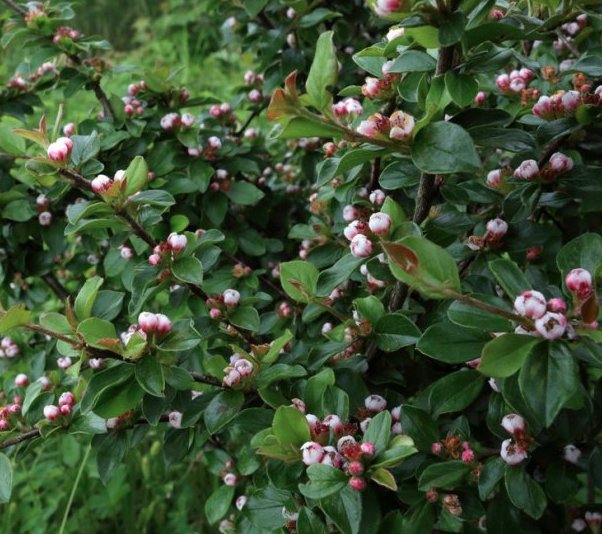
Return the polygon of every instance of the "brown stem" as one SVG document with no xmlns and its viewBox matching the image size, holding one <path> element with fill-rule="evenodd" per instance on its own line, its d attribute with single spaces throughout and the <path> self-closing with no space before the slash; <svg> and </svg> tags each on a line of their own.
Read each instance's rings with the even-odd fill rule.
<svg viewBox="0 0 602 534">
<path fill-rule="evenodd" d="M 279 294 L 283 298 L 288 300 L 289 298 L 283 290 L 277 286 L 265 275 L 262 275 L 258 277 L 267 285 L 273 290 Z M 233 262 L 243 265 L 245 267 L 250 267 L 249 265 L 239 258 L 223 250 L 223 254 Z"/>
<path fill-rule="evenodd" d="M 78 340 L 74 339 L 62 334 L 53 331 L 41 326 L 31 323 L 23 325 L 23 326 L 28 329 L 54 338 L 65 342 L 77 348 L 82 348 L 82 343 Z"/>
<path fill-rule="evenodd" d="M 22 16 L 24 16 L 27 14 L 27 10 L 24 8 L 15 3 L 14 1 L 10 0 L 3 0 L 4 3 L 10 8 L 14 11 Z"/>
<path fill-rule="evenodd" d="M 377 156 L 372 163 L 370 181 L 367 189 L 371 192 L 377 187 L 380 175 L 381 169 L 381 158 Z"/>
<path fill-rule="evenodd" d="M 238 136 L 242 135 L 247 128 L 253 120 L 256 117 L 261 113 L 264 108 L 262 107 L 256 107 L 252 112 L 247 119 L 243 124 L 238 131 L 235 132 L 235 135 Z"/>
<path fill-rule="evenodd" d="M 54 292 L 61 300 L 66 300 L 69 296 L 69 294 L 61 284 L 52 272 L 50 272 L 41 276 L 44 281 Z"/>
<path fill-rule="evenodd" d="M 92 189 L 91 182 L 86 179 L 78 173 L 70 169 L 63 168 L 59 170 L 59 173 L 70 180 L 80 189 L 87 191 L 93 191 Z"/>
<path fill-rule="evenodd" d="M 40 436 L 40 431 L 37 427 L 33 429 L 19 434 L 13 438 L 3 441 L 0 445 L 0 449 L 4 449 L 13 446 L 30 439 L 33 439 Z"/>
<path fill-rule="evenodd" d="M 127 222 L 136 235 L 146 242 L 153 249 L 157 244 L 156 240 L 152 236 L 124 209 L 116 211 L 116 214 Z"/>
<path fill-rule="evenodd" d="M 312 302 L 325 309 L 332 315 L 338 319 L 343 323 L 349 321 L 350 319 L 336 309 L 325 302 L 325 299 L 317 298 L 311 300 Z"/>
<path fill-rule="evenodd" d="M 221 382 L 219 379 L 206 375 L 194 372 L 191 372 L 191 375 L 195 382 L 211 385 L 219 387 L 223 387 Z"/>
<path fill-rule="evenodd" d="M 554 153 L 557 152 L 560 147 L 569 136 L 570 135 L 565 135 L 560 137 L 550 144 L 543 153 L 538 162 L 538 166 L 540 170 L 549 160 Z"/>
</svg>

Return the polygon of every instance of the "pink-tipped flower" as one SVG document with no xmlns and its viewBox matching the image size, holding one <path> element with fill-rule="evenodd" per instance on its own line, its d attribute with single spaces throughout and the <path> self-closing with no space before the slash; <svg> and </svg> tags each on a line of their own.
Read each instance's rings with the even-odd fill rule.
<svg viewBox="0 0 602 534">
<path fill-rule="evenodd" d="M 144 332 L 148 334 L 156 331 L 158 326 L 159 321 L 157 315 L 153 313 L 149 312 L 141 312 L 138 317 L 138 327 Z"/>
<path fill-rule="evenodd" d="M 308 466 L 315 464 L 320 463 L 324 455 L 324 449 L 319 443 L 315 442 L 307 442 L 302 445 L 300 449 L 302 454 L 302 460 L 305 465 Z"/>
<path fill-rule="evenodd" d="M 497 240 L 503 238 L 506 234 L 508 230 L 508 224 L 500 218 L 489 220 L 486 226 L 487 231 L 488 235 Z"/>
<path fill-rule="evenodd" d="M 305 417 L 309 427 L 312 434 L 315 434 L 317 430 L 320 423 L 320 421 L 318 417 L 313 414 L 306 414 Z"/>
<path fill-rule="evenodd" d="M 391 217 L 387 214 L 382 212 L 378 212 L 373 214 L 372 214 L 369 220 L 369 227 L 372 232 L 377 235 L 384 235 L 388 233 L 391 229 L 392 223 Z"/>
<path fill-rule="evenodd" d="M 371 442 L 364 442 L 360 444 L 360 449 L 363 456 L 370 458 L 374 455 L 376 450 L 374 444 Z"/>
<path fill-rule="evenodd" d="M 385 193 L 381 190 L 379 189 L 375 189 L 375 190 L 371 192 L 369 196 L 369 200 L 373 205 L 380 206 L 384 203 L 386 197 Z"/>
<path fill-rule="evenodd" d="M 228 307 L 234 307 L 238 305 L 240 301 L 241 295 L 237 290 L 233 289 L 226 289 L 223 293 L 224 304 Z"/>
<path fill-rule="evenodd" d="M 566 303 L 563 299 L 559 298 L 552 298 L 547 301 L 548 310 L 552 312 L 559 313 L 565 313 L 567 309 Z"/>
<path fill-rule="evenodd" d="M 347 470 L 350 475 L 356 476 L 360 476 L 364 473 L 365 469 L 363 464 L 361 462 L 357 461 L 351 461 L 347 467 Z"/>
<path fill-rule="evenodd" d="M 49 211 L 44 211 L 38 215 L 38 220 L 40 225 L 43 226 L 49 226 L 52 222 L 52 215 Z"/>
<path fill-rule="evenodd" d="M 234 364 L 235 369 L 238 371 L 243 378 L 249 376 L 253 373 L 254 367 L 252 362 L 244 358 L 239 358 Z"/>
<path fill-rule="evenodd" d="M 344 236 L 350 241 L 357 235 L 364 234 L 368 231 L 369 227 L 364 221 L 358 220 L 352 220 L 343 231 Z"/>
<path fill-rule="evenodd" d="M 514 443 L 512 439 L 508 439 L 503 441 L 501 446 L 500 455 L 505 462 L 510 465 L 516 465 L 520 463 L 528 457 L 526 450 Z"/>
<path fill-rule="evenodd" d="M 415 126 L 415 121 L 413 116 L 402 111 L 395 111 L 390 117 L 391 128 L 389 134 L 389 138 L 397 140 L 403 140 L 411 137 Z"/>
<path fill-rule="evenodd" d="M 232 487 L 236 486 L 237 482 L 237 476 L 233 473 L 228 473 L 223 477 L 223 481 L 226 486 L 230 486 Z"/>
<path fill-rule="evenodd" d="M 56 406 L 52 405 L 48 405 L 44 407 L 43 412 L 44 416 L 47 420 L 52 421 L 56 420 L 61 414 L 60 409 Z"/>
<path fill-rule="evenodd" d="M 582 99 L 581 100 L 581 95 L 578 91 L 570 90 L 563 94 L 561 98 L 561 103 L 563 108 L 565 112 L 574 112 L 581 103 Z"/>
<path fill-rule="evenodd" d="M 47 153 L 48 157 L 53 161 L 60 163 L 66 163 L 69 159 L 71 152 L 72 147 L 72 143 L 70 139 L 65 137 L 63 137 L 48 146 Z M 66 138 L 70 143 L 66 143 L 62 141 L 60 141 Z"/>
<path fill-rule="evenodd" d="M 65 404 L 65 405 L 60 406 L 59 408 L 61 415 L 68 415 L 71 413 L 71 409 L 72 409 L 70 405 Z"/>
<path fill-rule="evenodd" d="M 386 409 L 387 401 L 383 397 L 379 395 L 374 394 L 367 397 L 364 402 L 366 409 L 372 412 L 380 412 Z"/>
<path fill-rule="evenodd" d="M 29 384 L 29 380 L 26 374 L 21 373 L 16 376 L 14 382 L 17 387 L 25 387 Z"/>
<path fill-rule="evenodd" d="M 156 331 L 161 335 L 165 335 L 171 331 L 173 325 L 171 320 L 167 316 L 163 314 L 155 314 L 157 321 Z"/>
<path fill-rule="evenodd" d="M 148 259 L 148 263 L 151 265 L 156 266 L 160 264 L 161 262 L 161 256 L 158 254 L 151 254 Z"/>
<path fill-rule="evenodd" d="M 519 93 L 526 87 L 526 83 L 525 80 L 519 77 L 510 80 L 509 88 L 512 92 Z"/>
<path fill-rule="evenodd" d="M 173 232 L 167 237 L 167 244 L 170 249 L 174 252 L 179 252 L 186 248 L 187 244 L 187 236 Z"/>
<path fill-rule="evenodd" d="M 72 392 L 66 391 L 68 392 L 63 392 L 60 396 L 58 402 L 59 406 L 67 405 L 72 406 L 74 405 L 76 401 L 75 397 Z"/>
<path fill-rule="evenodd" d="M 441 454 L 443 447 L 441 443 L 439 442 L 434 442 L 431 446 L 431 452 L 436 455 L 437 455 Z"/>
<path fill-rule="evenodd" d="M 551 118 L 554 114 L 554 104 L 553 100 L 549 97 L 544 95 L 540 97 L 536 104 L 535 103 L 532 109 L 532 113 L 536 116 L 543 118 Z"/>
<path fill-rule="evenodd" d="M 91 183 L 92 190 L 96 193 L 99 194 L 104 191 L 105 191 L 113 184 L 113 180 L 111 180 L 108 176 L 104 175 L 99 175 L 93 179 Z"/>
<path fill-rule="evenodd" d="M 63 128 L 63 133 L 66 137 L 70 137 L 74 135 L 76 131 L 76 127 L 74 123 L 67 123 Z"/>
<path fill-rule="evenodd" d="M 554 340 L 562 337 L 566 330 L 567 324 L 567 319 L 563 314 L 551 312 L 547 312 L 541 317 L 535 321 L 535 330 L 544 338 L 550 340 Z"/>
<path fill-rule="evenodd" d="M 374 5 L 374 9 L 376 14 L 381 17 L 388 17 L 397 13 L 405 11 L 407 7 L 404 1 L 400 0 L 376 0 L 376 2 Z"/>
<path fill-rule="evenodd" d="M 360 477 L 354 477 L 356 476 L 349 478 L 349 486 L 355 491 L 361 492 L 365 490 L 367 486 L 366 480 Z"/>
<path fill-rule="evenodd" d="M 495 188 L 499 187 L 502 183 L 502 173 L 501 169 L 495 169 L 488 172 L 486 180 L 487 187 Z"/>
<path fill-rule="evenodd" d="M 573 159 L 559 152 L 557 152 L 551 156 L 549 161 L 550 169 L 556 173 L 564 173 L 569 171 L 574 167 Z"/>
<path fill-rule="evenodd" d="M 487 96 L 487 94 L 485 92 L 481 91 L 479 91 L 475 97 L 474 99 L 474 103 L 477 105 L 481 105 L 485 103 Z"/>
<path fill-rule="evenodd" d="M 388 118 L 379 113 L 371 115 L 365 120 L 360 123 L 356 130 L 361 135 L 371 138 L 383 138 L 388 136 L 391 126 L 390 122 Z"/>
<path fill-rule="evenodd" d="M 461 455 L 461 459 L 463 463 L 468 464 L 472 463 L 475 459 L 475 455 L 473 450 L 469 448 L 468 448 L 464 450 L 463 450 Z"/>
<path fill-rule="evenodd" d="M 371 255 L 373 251 L 373 244 L 366 236 L 362 234 L 357 234 L 352 240 L 350 244 L 350 251 L 353 256 L 362 258 L 367 257 Z"/>
<path fill-rule="evenodd" d="M 517 434 L 521 435 L 525 433 L 526 427 L 526 423 L 523 417 L 517 414 L 512 413 L 503 417 L 501 425 L 507 432 L 513 435 Z"/>
<path fill-rule="evenodd" d="M 547 305 L 545 297 L 540 292 L 533 290 L 524 292 L 515 299 L 514 304 L 515 310 L 521 315 L 533 319 L 538 319 L 546 313 Z"/>
<path fill-rule="evenodd" d="M 504 74 L 497 76 L 495 82 L 498 88 L 504 92 L 508 91 L 510 87 L 510 79 L 509 75 L 504 73 Z"/>
<path fill-rule="evenodd" d="M 587 270 L 580 268 L 571 270 L 566 276 L 565 281 L 568 290 L 576 296 L 578 300 L 583 301 L 589 297 L 593 290 L 593 282 L 591 274 Z"/>
<path fill-rule="evenodd" d="M 168 113 L 161 118 L 160 123 L 161 128 L 167 131 L 173 130 L 181 125 L 181 120 L 180 116 L 176 113 Z"/>
<path fill-rule="evenodd" d="M 514 172 L 514 177 L 527 180 L 530 180 L 538 176 L 540 171 L 538 165 L 536 161 L 531 159 L 531 160 L 524 160 Z"/>
<path fill-rule="evenodd" d="M 330 428 L 337 434 L 343 433 L 344 428 L 343 423 L 339 416 L 335 415 L 328 415 L 323 419 L 322 423 Z"/>
<path fill-rule="evenodd" d="M 216 320 L 221 318 L 222 317 L 222 313 L 220 309 L 218 308 L 211 308 L 209 311 L 209 315 L 212 319 Z"/>
<path fill-rule="evenodd" d="M 227 387 L 232 387 L 240 383 L 242 377 L 238 371 L 232 368 L 224 378 L 223 381 L 224 385 L 229 386 Z"/>
</svg>

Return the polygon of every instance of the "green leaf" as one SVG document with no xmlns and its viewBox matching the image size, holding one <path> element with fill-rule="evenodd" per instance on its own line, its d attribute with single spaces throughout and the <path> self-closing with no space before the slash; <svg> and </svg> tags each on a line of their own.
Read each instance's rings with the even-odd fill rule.
<svg viewBox="0 0 602 534">
<path fill-rule="evenodd" d="M 429 402 L 434 417 L 447 413 L 462 411 L 477 398 L 481 390 L 485 380 L 476 370 L 462 370 L 450 374 L 438 380 L 433 385 L 429 397 Z"/>
<path fill-rule="evenodd" d="M 149 170 L 146 162 L 142 156 L 136 156 L 132 161 L 126 170 L 126 175 L 127 179 L 125 191 L 125 195 L 131 195 L 144 189 L 148 182 L 148 174 Z"/>
<path fill-rule="evenodd" d="M 241 306 L 234 311 L 228 314 L 228 319 L 234 326 L 255 332 L 259 330 L 260 326 L 260 319 L 257 310 L 251 306 Z"/>
<path fill-rule="evenodd" d="M 429 327 L 422 335 L 416 347 L 419 351 L 434 359 L 452 364 L 462 363 L 479 357 L 484 345 L 491 339 L 488 334 L 475 329 L 460 327 L 448 322 L 440 322 Z"/>
<path fill-rule="evenodd" d="M 132 378 L 134 373 L 134 366 L 126 363 L 118 363 L 107 369 L 95 373 L 90 380 L 80 404 L 80 409 L 83 414 L 88 413 L 93 409 L 101 394 L 109 388 L 118 384 L 122 384 Z"/>
<path fill-rule="evenodd" d="M 71 154 L 71 162 L 77 167 L 79 167 L 89 160 L 97 156 L 100 149 L 100 141 L 95 130 L 94 132 L 88 136 L 76 135 L 72 136 L 71 139 L 73 143 L 73 148 Z"/>
<path fill-rule="evenodd" d="M 466 18 L 462 11 L 457 11 L 445 16 L 439 28 L 438 36 L 439 42 L 442 47 L 448 47 L 459 42 L 463 35 L 466 22 Z"/>
<path fill-rule="evenodd" d="M 386 488 L 396 492 L 398 488 L 395 479 L 393 475 L 390 471 L 386 469 L 381 467 L 373 471 L 370 476 L 371 480 L 380 485 Z"/>
<path fill-rule="evenodd" d="M 31 311 L 27 310 L 24 304 L 20 304 L 12 307 L 8 310 L 0 314 L 0 334 L 4 335 L 14 328 L 29 323 L 32 315 Z"/>
<path fill-rule="evenodd" d="M 293 261 L 280 264 L 280 279 L 282 287 L 289 297 L 298 302 L 309 303 L 312 296 L 316 294 L 316 287 L 318 276 L 318 272 L 315 266 L 310 263 L 303 261 Z"/>
<path fill-rule="evenodd" d="M 463 302 L 455 301 L 448 309 L 447 314 L 450 321 L 460 326 L 471 328 L 475 328 L 484 331 L 495 332 L 512 331 L 514 327 L 510 320 L 490 312 L 485 311 Z M 479 300 L 495 306 L 509 312 L 508 306 L 504 300 L 490 295 L 473 294 L 472 297 Z"/>
<path fill-rule="evenodd" d="M 553 423 L 558 413 L 578 390 L 580 385 L 577 365 L 571 352 L 565 344 L 557 341 L 539 345 L 538 350 L 532 350 L 519 374 L 519 382 L 520 390 L 526 402 L 540 422 L 547 428 Z"/>
<path fill-rule="evenodd" d="M 488 499 L 488 498 L 495 489 L 497 485 L 502 479 L 504 475 L 506 463 L 499 457 L 497 458 L 492 458 L 485 463 L 479 475 L 478 484 L 479 495 L 480 499 L 484 501 Z"/>
<path fill-rule="evenodd" d="M 262 199 L 265 195 L 265 193 L 251 183 L 243 181 L 237 181 L 232 184 L 230 189 L 225 194 L 234 202 L 241 205 L 254 205 Z"/>
<path fill-rule="evenodd" d="M 570 241 L 561 248 L 557 255 L 557 264 L 564 278 L 569 271 L 575 268 L 581 268 L 585 269 L 594 275 L 602 264 L 602 237 L 598 234 L 586 233 Z"/>
<path fill-rule="evenodd" d="M 323 111 L 330 103 L 332 99 L 330 89 L 336 86 L 338 75 L 338 63 L 336 55 L 336 50 L 333 43 L 333 31 L 322 33 L 317 41 L 315 54 L 306 83 L 306 90 L 313 104 L 319 111 Z"/>
<path fill-rule="evenodd" d="M 513 300 L 524 291 L 531 289 L 531 285 L 517 265 L 513 261 L 501 258 L 488 263 L 489 268 L 499 284 L 509 297 Z"/>
<path fill-rule="evenodd" d="M 35 215 L 35 211 L 31 207 L 29 200 L 19 199 L 8 203 L 2 211 L 2 218 L 18 222 L 24 222 L 30 220 Z"/>
<path fill-rule="evenodd" d="M 335 384 L 335 378 L 333 370 L 329 368 L 325 368 L 315 375 L 310 378 L 307 382 L 304 393 L 304 400 L 309 413 L 312 413 L 320 417 L 327 415 L 327 411 L 324 406 L 325 394 L 328 387 Z"/>
<path fill-rule="evenodd" d="M 450 122 L 443 121 L 432 123 L 423 128 L 416 134 L 412 148 L 412 160 L 417 167 L 424 172 L 434 174 L 448 174 L 465 172 L 472 173 L 480 169 L 481 163 L 470 135 L 462 127 Z"/>
<path fill-rule="evenodd" d="M 453 460 L 436 463 L 429 465 L 422 473 L 419 478 L 418 485 L 418 489 L 422 491 L 427 491 L 431 489 L 441 489 L 450 490 L 460 486 L 472 469 L 471 467 L 458 460 Z"/>
<path fill-rule="evenodd" d="M 471 105 L 478 91 L 478 83 L 473 76 L 465 74 L 459 74 L 453 71 L 448 71 L 445 75 L 445 86 L 452 99 L 458 106 L 463 107 Z"/>
<path fill-rule="evenodd" d="M 207 430 L 210 434 L 214 434 L 218 432 L 228 424 L 238 413 L 244 402 L 244 395 L 241 391 L 226 390 L 217 394 L 211 401 L 204 413 L 204 420 Z"/>
<path fill-rule="evenodd" d="M 374 444 L 375 448 L 375 453 L 377 456 L 386 450 L 390 438 L 392 421 L 390 412 L 385 410 L 372 418 L 365 433 L 363 440 Z"/>
<path fill-rule="evenodd" d="M 172 273 L 176 279 L 182 282 L 197 285 L 201 285 L 203 280 L 203 267 L 200 261 L 194 256 L 187 256 L 189 257 L 178 258 L 172 265 Z"/>
<path fill-rule="evenodd" d="M 347 486 L 337 494 L 332 495 L 324 499 L 320 500 L 320 507 L 336 526 L 342 534 L 359 534 L 362 515 L 362 502 L 360 493 L 353 490 Z"/>
<path fill-rule="evenodd" d="M 329 268 L 319 273 L 316 285 L 316 295 L 322 297 L 326 297 L 337 287 L 350 278 L 355 271 L 366 259 L 356 257 L 351 254 L 346 254 L 333 265 Z"/>
<path fill-rule="evenodd" d="M 146 205 L 161 208 L 167 208 L 175 204 L 175 199 L 171 194 L 163 190 L 153 189 L 149 190 L 141 191 L 128 199 L 128 205 L 137 205 L 141 206 Z"/>
<path fill-rule="evenodd" d="M 106 434 L 95 437 L 92 443 L 96 453 L 96 460 L 98 472 L 103 485 L 107 485 L 112 475 L 122 462 L 125 456 L 127 449 L 127 438 L 125 432 L 118 432 L 114 431 Z"/>
<path fill-rule="evenodd" d="M 74 306 L 74 310 L 79 320 L 81 321 L 91 316 L 91 314 L 98 292 L 104 281 L 100 276 L 94 276 L 86 281 L 80 290 L 75 300 Z"/>
<path fill-rule="evenodd" d="M 408 236 L 395 243 L 383 241 L 382 246 L 389 259 L 389 267 L 395 277 L 414 288 L 427 297 L 436 299 L 449 298 L 449 290 L 459 292 L 461 289 L 458 268 L 454 259 L 442 248 L 424 237 L 416 236 Z"/>
<path fill-rule="evenodd" d="M 139 386 L 137 382 L 132 380 L 127 383 L 121 384 L 108 388 L 101 393 L 94 408 L 94 412 L 98 415 L 106 419 L 118 416 L 138 406 L 142 399 L 144 392 Z"/>
<path fill-rule="evenodd" d="M 308 508 L 304 506 L 299 513 L 298 519 L 296 523 L 296 527 L 298 534 L 328 534 L 327 528 L 317 515 Z"/>
<path fill-rule="evenodd" d="M 235 493 L 235 486 L 220 485 L 208 498 L 205 503 L 204 510 L 209 524 L 214 524 L 223 518 L 224 518 L 228 511 Z"/>
<path fill-rule="evenodd" d="M 0 452 L 0 503 L 8 503 L 10 499 L 12 491 L 12 487 L 13 475 L 12 465 L 10 459 L 4 454 Z"/>
<path fill-rule="evenodd" d="M 372 465 L 373 468 L 388 467 L 393 467 L 399 464 L 408 457 L 418 452 L 411 437 L 404 435 L 396 435 L 389 444 L 389 448 L 375 458 L 374 462 Z"/>
<path fill-rule="evenodd" d="M 277 137 L 282 140 L 289 139 L 294 139 L 304 137 L 324 137 L 329 138 L 342 135 L 341 129 L 333 125 L 316 120 L 312 120 L 301 117 L 293 117 L 286 125 L 278 135 Z"/>
<path fill-rule="evenodd" d="M 544 492 L 540 485 L 531 478 L 526 472 L 523 466 L 507 466 L 505 473 L 505 482 L 507 493 L 512 503 L 518 508 L 534 519 L 539 519 L 543 514 L 547 505 L 547 500 Z"/>
<path fill-rule="evenodd" d="M 362 318 L 370 322 L 371 324 L 376 325 L 379 319 L 385 315 L 385 311 L 384 304 L 378 298 L 373 295 L 356 299 L 352 302 Z"/>
<path fill-rule="evenodd" d="M 348 483 L 348 478 L 343 471 L 328 465 L 320 464 L 315 464 L 308 467 L 306 471 L 309 479 L 309 484 L 299 484 L 299 491 L 306 497 L 313 499 L 321 499 L 341 491 Z"/>
<path fill-rule="evenodd" d="M 270 348 L 266 354 L 261 358 L 262 365 L 270 365 L 279 358 L 281 351 L 292 338 L 293 340 L 293 335 L 290 330 L 286 330 L 284 334 L 276 339 L 270 344 Z"/>
<path fill-rule="evenodd" d="M 416 407 L 406 404 L 402 405 L 401 422 L 404 433 L 410 436 L 419 450 L 430 453 L 432 444 L 439 440 L 439 433 L 436 425 L 428 413 Z"/>
<path fill-rule="evenodd" d="M 379 319 L 375 326 L 376 340 L 378 348 L 386 352 L 393 352 L 407 346 L 415 345 L 421 335 L 420 331 L 412 321 L 401 313 L 398 312 L 385 315 Z"/>
<path fill-rule="evenodd" d="M 508 333 L 493 339 L 484 346 L 478 370 L 484 375 L 499 378 L 504 378 L 512 375 L 521 368 L 534 347 L 542 341 L 531 336 L 511 333 Z"/>
<path fill-rule="evenodd" d="M 400 55 L 394 61 L 389 70 L 392 73 L 419 72 L 426 72 L 434 70 L 436 66 L 436 60 L 427 53 L 416 50 L 407 50 Z"/>
<path fill-rule="evenodd" d="M 155 356 L 151 355 L 143 358 L 136 363 L 135 374 L 138 383 L 142 389 L 151 395 L 158 397 L 162 397 L 165 386 L 165 379 L 162 366 L 157 360 Z"/>
<path fill-rule="evenodd" d="M 112 345 L 118 346 L 119 342 L 114 325 L 110 322 L 95 317 L 91 317 L 81 322 L 78 326 L 77 331 L 84 339 L 86 343 L 94 347 L 103 349 L 106 348 L 114 348 Z M 108 341 L 109 345 L 104 341 L 104 340 Z"/>
<path fill-rule="evenodd" d="M 300 411 L 293 407 L 287 406 L 280 406 L 275 413 L 272 425 L 272 431 L 282 445 L 292 447 L 298 453 L 301 446 L 306 442 L 311 440 L 309 425 L 305 417 Z"/>
</svg>

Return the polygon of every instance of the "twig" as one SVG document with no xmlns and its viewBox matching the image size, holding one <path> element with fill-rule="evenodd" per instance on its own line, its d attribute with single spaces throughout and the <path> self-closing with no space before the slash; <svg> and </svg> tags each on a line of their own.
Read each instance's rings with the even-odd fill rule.
<svg viewBox="0 0 602 534">
<path fill-rule="evenodd" d="M 18 444 L 20 443 L 40 436 L 40 431 L 37 427 L 33 429 L 20 434 L 19 434 L 13 438 L 3 441 L 0 445 L 0 449 L 4 449 Z"/>
<path fill-rule="evenodd" d="M 239 136 L 244 133 L 244 132 L 253 120 L 253 119 L 259 115 L 264 108 L 262 107 L 256 107 L 252 112 L 247 119 L 243 124 L 238 131 L 234 132 L 236 136 Z"/>
<path fill-rule="evenodd" d="M 195 382 L 211 385 L 219 387 L 223 387 L 221 381 L 218 379 L 210 376 L 195 372 L 190 372 L 191 375 Z"/>
<path fill-rule="evenodd" d="M 116 211 L 116 214 L 127 222 L 136 235 L 146 242 L 153 249 L 157 244 L 156 240 L 152 236 L 124 209 Z"/>
<path fill-rule="evenodd" d="M 41 276 L 44 281 L 54 292 L 61 300 L 66 300 L 69 296 L 69 294 L 61 284 L 52 272 L 50 272 Z"/>
<path fill-rule="evenodd" d="M 368 187 L 368 191 L 373 191 L 377 187 L 380 176 L 381 168 L 381 158 L 377 156 L 372 163 L 371 170 L 370 181 Z"/>
<path fill-rule="evenodd" d="M 20 6 L 15 3 L 14 1 L 10 0 L 3 0 L 4 3 L 10 8 L 19 14 L 24 17 L 28 12 L 27 10 Z"/>
</svg>

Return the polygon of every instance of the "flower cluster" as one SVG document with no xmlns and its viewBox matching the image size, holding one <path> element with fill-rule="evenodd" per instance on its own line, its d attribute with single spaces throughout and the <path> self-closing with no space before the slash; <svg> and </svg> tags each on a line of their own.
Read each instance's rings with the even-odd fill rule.
<svg viewBox="0 0 602 534">
<path fill-rule="evenodd" d="M 60 137 L 54 142 L 49 145 L 47 149 L 47 154 L 49 159 L 53 161 L 62 165 L 66 164 L 69 160 L 73 147 L 73 142 L 70 138 L 66 137 Z"/>
<path fill-rule="evenodd" d="M 187 237 L 183 234 L 179 234 L 175 232 L 171 232 L 165 241 L 158 244 L 154 247 L 152 253 L 148 259 L 148 264 L 155 266 L 159 266 L 167 262 L 170 263 L 179 253 L 185 249 L 188 243 Z"/>
<path fill-rule="evenodd" d="M 250 382 L 256 370 L 256 366 L 248 359 L 237 353 L 234 353 L 230 358 L 230 364 L 224 370 L 224 375 L 223 382 L 224 386 L 231 387 L 239 386 L 243 387 Z"/>
<path fill-rule="evenodd" d="M 7 358 L 12 359 L 20 354 L 20 348 L 11 337 L 5 336 L 0 341 L 0 358 Z"/>
<path fill-rule="evenodd" d="M 43 410 L 44 416 L 48 421 L 53 422 L 70 415 L 74 405 L 76 404 L 75 396 L 70 392 L 68 391 L 61 394 L 59 398 L 58 405 L 46 405 Z"/>
<path fill-rule="evenodd" d="M 149 312 L 141 312 L 138 317 L 137 328 L 146 334 L 151 334 L 155 333 L 162 337 L 171 331 L 173 325 L 171 320 L 165 314 L 157 314 Z"/>
<path fill-rule="evenodd" d="M 515 465 L 521 462 L 528 457 L 527 451 L 533 440 L 526 431 L 526 422 L 522 416 L 515 414 L 508 414 L 502 419 L 501 426 L 513 437 L 503 441 L 501 446 L 500 455 L 505 462 L 510 465 Z"/>
<path fill-rule="evenodd" d="M 415 125 L 415 121 L 413 116 L 402 111 L 396 111 L 389 118 L 379 113 L 373 114 L 359 124 L 356 131 L 363 136 L 375 139 L 407 140 L 411 138 Z"/>
</svg>

